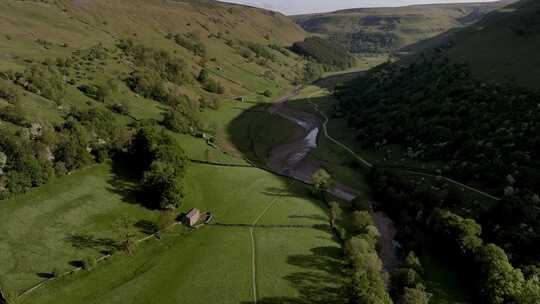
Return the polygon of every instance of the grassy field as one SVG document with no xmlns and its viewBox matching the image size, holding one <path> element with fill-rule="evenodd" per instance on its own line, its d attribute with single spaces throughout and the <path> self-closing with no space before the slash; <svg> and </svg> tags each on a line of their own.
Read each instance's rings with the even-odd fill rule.
<svg viewBox="0 0 540 304">
<path fill-rule="evenodd" d="M 222 303 L 252 302 L 251 285 L 251 249 L 249 229 L 240 225 L 249 225 L 262 214 L 260 225 L 308 225 L 317 227 L 295 228 L 255 228 L 257 272 L 257 286 L 261 297 L 284 297 L 293 299 L 305 296 L 303 288 L 290 279 L 302 271 L 317 273 L 321 270 L 306 259 L 305 264 L 297 257 L 324 254 L 317 247 L 334 254 L 340 250 L 339 244 L 334 241 L 327 227 L 328 220 L 324 206 L 313 199 L 305 186 L 292 184 L 264 171 L 253 168 L 227 168 L 198 164 L 190 168 L 187 198 L 183 210 L 195 206 L 204 211 L 212 211 L 217 224 L 195 231 L 190 231 L 184 228 L 176 228 L 161 241 L 151 241 L 141 246 L 132 258 L 121 254 L 90 272 L 83 272 L 54 282 L 33 294 L 26 300 L 30 303 L 55 303 L 61 298 L 70 303 L 150 303 L 176 303 L 183 298 L 190 299 L 190 303 L 205 303 L 218 301 Z M 339 284 L 339 274 L 331 274 L 337 277 L 334 284 Z M 338 256 L 327 257 L 337 263 Z M 233 226 L 222 226 L 218 224 L 225 224 Z"/>
<path fill-rule="evenodd" d="M 155 221 L 157 213 L 144 209 L 130 195 L 136 184 L 126 178 L 109 164 L 101 164 L 56 180 L 31 192 L 3 202 L 0 206 L 0 248 L 0 281 L 5 288 L 14 291 L 20 291 L 37 283 L 56 269 L 62 272 L 73 268 L 72 264 L 89 256 L 94 257 L 102 256 L 102 251 L 112 250 L 117 236 L 112 224 L 122 216 L 127 216 L 136 221 L 143 220 Z"/>
<path fill-rule="evenodd" d="M 225 154 L 207 145 L 202 139 L 174 133 L 191 159 L 206 161 L 210 150 L 212 162 L 242 165 L 247 167 L 230 167 L 193 163 L 186 179 L 186 198 L 181 210 L 187 210 L 194 207 L 214 213 L 215 224 L 193 232 L 180 226 L 165 235 L 161 241 L 151 240 L 138 246 L 135 254 L 130 256 L 120 253 L 91 271 L 83 271 L 51 282 L 24 298 L 24 303 L 57 303 L 59 299 L 67 303 L 175 303 L 189 298 L 190 303 L 251 303 L 253 299 L 251 255 L 252 246 L 249 226 L 256 220 L 261 227 L 254 228 L 256 272 L 256 285 L 259 299 L 271 303 L 284 299 L 297 301 L 313 296 L 332 302 L 339 301 L 337 290 L 342 282 L 342 276 L 338 271 L 340 263 L 340 247 L 329 230 L 326 205 L 314 198 L 308 186 L 282 178 L 250 166 L 242 159 Z M 0 205 L 2 252 L 0 259 L 2 289 L 21 292 L 49 276 L 55 268 L 65 271 L 73 268 L 73 263 L 89 256 L 98 257 L 118 238 L 112 224 L 124 214 L 135 220 L 155 221 L 159 213 L 143 209 L 132 195 L 136 182 L 128 179 L 121 167 L 102 164 L 56 180 L 25 195 L 19 196 Z M 231 123 L 254 104 L 230 101 L 219 111 L 203 112 L 205 121 L 223 130 L 224 142 L 231 145 Z M 315 284 L 310 278 L 328 278 L 322 283 L 328 287 L 313 295 Z M 284 141 L 289 134 L 284 127 L 277 138 Z M 268 123 L 255 113 L 250 120 Z"/>
</svg>

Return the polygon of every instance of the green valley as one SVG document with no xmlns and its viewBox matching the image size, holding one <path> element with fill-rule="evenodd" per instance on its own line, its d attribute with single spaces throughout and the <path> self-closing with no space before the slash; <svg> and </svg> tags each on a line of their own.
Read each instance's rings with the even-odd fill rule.
<svg viewBox="0 0 540 304">
<path fill-rule="evenodd" d="M 539 136 L 538 46 L 540 5 L 533 0 L 468 3 L 439 3 L 405 6 L 400 1 L 388 0 L 389 7 L 355 8 L 323 14 L 326 2 L 293 0 L 290 6 L 309 5 L 322 13 L 292 16 L 269 10 L 264 1 L 242 1 L 251 6 L 211 0 L 5 0 L 0 2 L 0 304 L 91 303 L 359 304 L 540 304 Z"/>
</svg>

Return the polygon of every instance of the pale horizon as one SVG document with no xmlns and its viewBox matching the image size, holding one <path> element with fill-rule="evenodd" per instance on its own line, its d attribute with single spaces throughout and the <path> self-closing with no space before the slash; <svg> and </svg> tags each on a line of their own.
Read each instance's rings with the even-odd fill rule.
<svg viewBox="0 0 540 304">
<path fill-rule="evenodd" d="M 445 0 L 219 0 L 223 2 L 233 3 L 252 6 L 280 12 L 286 15 L 293 15 L 319 13 L 328 12 L 345 9 L 377 7 L 395 7 L 412 5 L 429 4 L 465 3 L 496 2 L 498 0 L 463 0 L 459 1 Z"/>
</svg>

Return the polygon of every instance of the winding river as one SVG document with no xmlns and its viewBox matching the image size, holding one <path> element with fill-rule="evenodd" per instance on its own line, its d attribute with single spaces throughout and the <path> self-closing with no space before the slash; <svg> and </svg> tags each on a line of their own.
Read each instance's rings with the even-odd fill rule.
<svg viewBox="0 0 540 304">
<path fill-rule="evenodd" d="M 273 147 L 269 154 L 267 165 L 273 171 L 309 184 L 313 183 L 312 177 L 314 173 L 322 167 L 322 164 L 308 156 L 311 151 L 317 147 L 317 140 L 323 125 L 323 121 L 319 116 L 293 108 L 288 105 L 288 100 L 299 92 L 299 87 L 295 91 L 280 99 L 271 106 L 268 111 L 273 115 L 277 115 L 299 126 L 291 137 L 289 142 Z M 396 230 L 392 221 L 387 215 L 381 212 L 373 212 L 374 221 L 381 235 L 380 242 L 380 257 L 383 262 L 385 270 L 389 272 L 393 271 L 399 264 L 395 240 Z M 360 192 L 341 183 L 336 181 L 335 186 L 327 191 L 336 197 L 347 201 L 351 201 L 358 196 Z"/>
</svg>

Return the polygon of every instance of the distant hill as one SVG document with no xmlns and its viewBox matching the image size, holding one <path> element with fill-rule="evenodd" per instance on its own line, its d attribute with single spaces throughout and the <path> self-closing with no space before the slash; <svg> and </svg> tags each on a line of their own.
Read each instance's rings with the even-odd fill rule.
<svg viewBox="0 0 540 304">
<path fill-rule="evenodd" d="M 500 2 L 457 4 L 424 5 L 389 8 L 367 8 L 338 11 L 330 13 L 294 16 L 293 20 L 308 32 L 324 35 L 329 39 L 339 42 L 348 48 L 352 53 L 374 53 L 381 54 L 393 52 L 401 48 L 441 34 L 451 29 L 463 27 L 475 23 L 488 13 L 514 1 L 498 1 Z"/>
<path fill-rule="evenodd" d="M 516 85 L 538 90 L 540 82 L 540 56 L 538 52 L 540 48 L 540 1 L 524 0 L 495 11 L 478 23 L 459 32 L 447 39 L 451 42 L 447 54 L 453 61 L 467 63 L 475 77 L 479 79 L 512 83 Z"/>
</svg>

